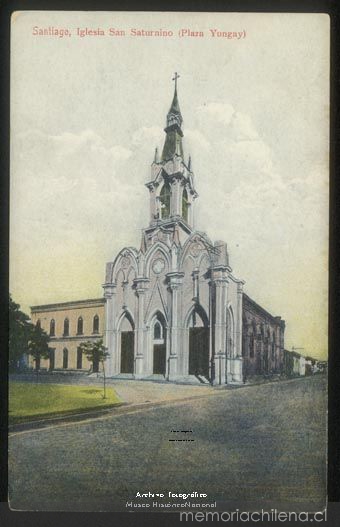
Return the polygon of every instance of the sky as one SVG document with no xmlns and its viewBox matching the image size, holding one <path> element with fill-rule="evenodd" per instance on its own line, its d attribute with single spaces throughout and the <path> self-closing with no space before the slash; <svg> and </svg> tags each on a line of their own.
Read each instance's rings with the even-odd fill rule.
<svg viewBox="0 0 340 527">
<path fill-rule="evenodd" d="M 244 291 L 272 314 L 281 316 L 286 322 L 285 346 L 303 348 L 305 353 L 322 359 L 327 357 L 328 250 L 329 58 L 329 16 L 322 14 L 266 14 L 43 12 L 16 12 L 12 18 L 11 73 L 10 292 L 26 313 L 31 305 L 101 297 L 106 265 L 125 246 L 140 246 L 141 230 L 149 223 L 149 196 L 144 184 L 149 180 L 155 147 L 163 148 L 165 119 L 173 96 L 173 73 L 179 71 L 178 94 L 183 120 L 185 158 L 191 155 L 196 187 L 199 194 L 195 207 L 195 228 L 208 234 L 211 239 L 227 241 L 233 275 L 245 281 Z M 131 36 L 131 29 L 173 32 L 171 37 Z M 102 30 L 104 35 L 77 36 L 77 29 Z M 67 29 L 71 36 L 33 34 L 45 29 L 49 33 Z M 234 38 L 212 36 L 212 30 L 234 34 Z M 125 31 L 125 36 L 110 36 L 110 28 Z M 203 37 L 186 35 L 203 31 Z"/>
</svg>

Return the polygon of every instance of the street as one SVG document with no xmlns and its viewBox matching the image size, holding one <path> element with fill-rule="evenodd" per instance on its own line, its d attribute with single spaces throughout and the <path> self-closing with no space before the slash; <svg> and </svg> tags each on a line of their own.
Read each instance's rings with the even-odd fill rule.
<svg viewBox="0 0 340 527">
<path fill-rule="evenodd" d="M 243 510 L 258 508 L 279 508 L 283 510 L 320 510 L 325 503 L 326 489 L 326 377 L 322 375 L 286 382 L 271 383 L 228 391 L 217 391 L 189 401 L 171 401 L 168 406 L 141 408 L 133 412 L 115 416 L 114 412 L 102 418 L 13 434 L 9 441 L 9 483 L 11 508 L 23 510 L 126 510 L 126 501 L 134 500 L 137 492 L 175 493 L 188 492 L 206 493 L 208 501 L 218 501 L 225 509 L 238 507 Z"/>
</svg>

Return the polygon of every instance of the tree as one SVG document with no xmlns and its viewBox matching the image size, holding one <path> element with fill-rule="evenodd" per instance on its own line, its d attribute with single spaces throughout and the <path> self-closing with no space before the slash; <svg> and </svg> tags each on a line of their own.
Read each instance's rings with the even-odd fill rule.
<svg viewBox="0 0 340 527">
<path fill-rule="evenodd" d="M 49 337 L 45 331 L 38 325 L 31 325 L 31 329 L 29 337 L 28 346 L 28 353 L 32 356 L 35 363 L 35 368 L 38 374 L 40 367 L 40 360 L 43 358 L 47 359 L 50 355 L 50 349 L 48 345 L 49 341 Z"/>
<path fill-rule="evenodd" d="M 20 305 L 15 303 L 10 296 L 9 301 L 9 367 L 11 371 L 19 368 L 20 361 L 24 355 L 28 353 L 28 342 L 33 326 L 30 322 L 29 316 L 20 310 Z"/>
<path fill-rule="evenodd" d="M 87 359 L 92 363 L 92 365 L 96 364 L 101 363 L 103 368 L 103 373 L 104 391 L 103 398 L 106 399 L 106 389 L 105 362 L 109 354 L 106 348 L 103 343 L 102 339 L 94 341 L 87 341 L 80 344 L 79 348 L 81 349 L 82 353 L 86 355 Z"/>
</svg>

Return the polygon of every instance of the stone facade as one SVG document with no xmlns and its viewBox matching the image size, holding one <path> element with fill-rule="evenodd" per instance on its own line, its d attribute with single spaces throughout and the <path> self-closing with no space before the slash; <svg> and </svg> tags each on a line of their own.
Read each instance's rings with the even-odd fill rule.
<svg viewBox="0 0 340 527">
<path fill-rule="evenodd" d="M 31 307 L 31 319 L 34 324 L 40 324 L 41 328 L 50 336 L 50 342 L 49 346 L 53 350 L 49 359 L 42 359 L 40 366 L 43 369 L 54 370 L 71 370 L 88 371 L 94 366 L 78 350 L 80 343 L 89 340 L 93 340 L 103 338 L 105 322 L 104 318 L 105 312 L 105 298 L 36 306 Z M 34 367 L 31 356 L 29 359 L 29 367 Z"/>
<path fill-rule="evenodd" d="M 107 264 L 104 291 L 106 301 L 106 344 L 110 353 L 109 370 L 110 375 L 130 375 L 136 378 L 162 376 L 169 380 L 189 380 L 195 378 L 216 384 L 241 383 L 247 370 L 258 373 L 274 368 L 276 372 L 281 369 L 284 324 L 254 303 L 250 306 L 250 299 L 243 294 L 243 281 L 235 277 L 229 264 L 229 257 L 226 243 L 222 241 L 212 242 L 205 233 L 196 231 L 194 227 L 194 208 L 197 195 L 190 158 L 185 162 L 182 143 L 182 119 L 176 91 L 167 117 L 165 144 L 160 160 L 156 149 L 154 162 L 151 167 L 151 180 L 146 183 L 150 196 L 150 224 L 143 230 L 140 250 L 130 247 L 122 249 L 113 262 Z M 249 344 L 247 338 L 241 338 L 244 328 L 249 338 L 254 324 L 256 337 L 263 331 L 262 347 L 258 349 L 256 361 L 246 348 Z M 273 357 L 264 346 L 271 344 L 275 339 Z M 247 329 L 250 310 L 252 318 Z"/>
</svg>

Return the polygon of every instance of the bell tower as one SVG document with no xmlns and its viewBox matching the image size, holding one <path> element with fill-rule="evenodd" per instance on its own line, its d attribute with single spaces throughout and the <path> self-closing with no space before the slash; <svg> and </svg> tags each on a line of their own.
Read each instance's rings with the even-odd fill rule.
<svg viewBox="0 0 340 527">
<path fill-rule="evenodd" d="M 161 157 L 159 158 L 158 149 L 156 148 L 153 162 L 151 166 L 151 180 L 146 184 L 150 194 L 150 224 L 145 233 L 150 233 L 157 228 L 168 229 L 175 228 L 181 232 L 180 238 L 191 234 L 194 227 L 194 202 L 198 195 L 194 187 L 194 176 L 191 166 L 191 157 L 185 162 L 182 142 L 183 138 L 182 124 L 183 120 L 180 109 L 177 91 L 177 81 L 179 77 L 176 71 L 174 76 L 175 86 L 172 102 L 166 118 L 166 126 L 164 130 L 166 135 Z"/>
</svg>

